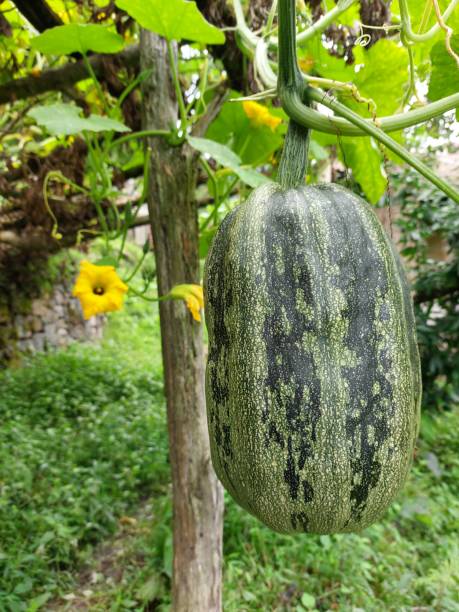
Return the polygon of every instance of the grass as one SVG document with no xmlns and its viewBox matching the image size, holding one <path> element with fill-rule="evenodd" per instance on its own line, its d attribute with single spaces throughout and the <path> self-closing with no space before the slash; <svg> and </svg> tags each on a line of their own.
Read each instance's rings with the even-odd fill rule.
<svg viewBox="0 0 459 612">
<path fill-rule="evenodd" d="M 131 304 L 126 312 L 112 315 L 102 347 L 77 346 L 63 352 L 34 358 L 25 367 L 0 374 L 0 610 L 7 612 L 33 612 L 37 610 L 90 610 L 94 612 L 133 610 L 168 610 L 172 552 L 169 473 L 157 314 L 144 304 Z M 227 498 L 225 522 L 224 612 L 331 610 L 344 611 L 459 611 L 459 444 L 458 439 L 459 409 L 440 414 L 431 413 L 423 418 L 418 456 L 408 485 L 383 521 L 359 534 L 324 536 L 283 536 L 272 533 Z"/>
</svg>

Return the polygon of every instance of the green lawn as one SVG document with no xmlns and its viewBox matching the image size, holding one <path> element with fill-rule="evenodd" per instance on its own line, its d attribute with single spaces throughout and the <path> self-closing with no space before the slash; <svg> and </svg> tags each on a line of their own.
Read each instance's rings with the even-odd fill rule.
<svg viewBox="0 0 459 612">
<path fill-rule="evenodd" d="M 155 601 L 147 610 L 168 610 L 171 563 L 171 519 L 169 475 L 157 313 L 142 303 L 111 317 L 102 347 L 75 346 L 66 351 L 33 359 L 23 368 L 0 374 L 0 612 L 82 609 L 98 611 L 146 610 L 146 601 Z M 227 499 L 225 522 L 225 565 L 224 588 L 225 612 L 268 610 L 410 611 L 418 607 L 431 611 L 459 611 L 459 410 L 424 416 L 418 454 L 409 484 L 384 521 L 357 535 L 287 537 L 274 534 Z"/>
</svg>

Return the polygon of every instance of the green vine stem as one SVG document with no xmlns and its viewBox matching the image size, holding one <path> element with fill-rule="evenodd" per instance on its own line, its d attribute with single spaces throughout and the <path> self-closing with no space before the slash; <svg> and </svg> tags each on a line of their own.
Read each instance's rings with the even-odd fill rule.
<svg viewBox="0 0 459 612">
<path fill-rule="evenodd" d="M 91 64 L 88 59 L 86 53 L 83 53 L 83 62 L 89 74 L 89 75 L 93 82 L 97 92 L 98 96 L 103 107 L 108 116 L 110 116 L 110 110 L 105 96 L 99 81 L 93 69 Z"/>
<path fill-rule="evenodd" d="M 123 279 L 123 282 L 127 284 L 131 281 L 140 269 L 142 266 L 148 253 L 148 250 L 144 249 L 141 256 L 134 267 L 130 274 L 129 274 L 127 278 Z"/>
<path fill-rule="evenodd" d="M 282 105 L 284 109 L 284 98 L 297 97 L 308 103 L 309 99 L 309 86 L 305 85 L 297 62 L 295 16 L 295 2 L 280 0 L 278 8 L 279 26 L 279 63 L 278 90 Z M 277 180 L 284 189 L 295 188 L 304 184 L 307 167 L 310 132 L 309 127 L 298 123 L 291 116 L 280 163 Z"/>
<path fill-rule="evenodd" d="M 303 94 L 301 90 L 302 81 L 299 71 L 296 56 L 295 0 L 280 0 L 279 9 L 280 40 L 279 55 L 279 83 L 278 88 L 283 108 L 292 121 L 307 128 L 311 127 L 304 115 L 310 110 L 303 102 Z M 317 90 L 310 87 L 306 94 L 309 98 L 321 103 L 340 115 L 395 153 L 454 201 L 459 203 L 459 192 L 451 185 L 439 177 L 427 166 L 389 136 L 374 123 L 365 119 L 342 104 L 323 95 Z M 281 176 L 281 185 L 283 180 Z"/>
<path fill-rule="evenodd" d="M 326 13 L 316 22 L 297 36 L 297 42 L 300 44 L 311 39 L 315 34 L 323 32 L 336 18 L 349 9 L 352 5 L 356 4 L 357 0 L 343 0 L 337 3 L 335 7 Z"/>
<path fill-rule="evenodd" d="M 109 146 L 109 149 L 113 148 L 134 139 L 147 138 L 155 136 L 169 137 L 173 134 L 171 131 L 160 129 L 155 130 L 145 130 L 131 133 L 111 142 Z"/>
<path fill-rule="evenodd" d="M 90 195 L 90 192 L 86 189 L 78 185 L 58 171 L 49 171 L 46 175 L 43 182 L 43 198 L 45 207 L 53 222 L 53 227 L 51 233 L 52 237 L 57 240 L 61 240 L 63 237 L 59 230 L 57 218 L 52 209 L 49 202 L 48 187 L 51 180 L 59 182 L 65 185 L 69 185 L 77 191 L 86 195 Z"/>
<path fill-rule="evenodd" d="M 436 175 L 428 166 L 418 159 L 402 146 L 379 128 L 373 123 L 368 122 L 359 115 L 335 100 L 323 97 L 315 90 L 311 90 L 311 98 L 318 102 L 320 102 L 349 120 L 385 146 L 418 171 L 423 176 L 442 191 L 450 198 L 457 203 L 459 203 L 459 192 L 450 184 Z M 288 100 L 285 107 L 299 123 L 300 122 L 302 113 L 297 113 L 296 109 L 302 106 L 300 101 Z"/>
<path fill-rule="evenodd" d="M 272 69 L 268 56 L 268 48 L 265 42 L 254 34 L 246 24 L 240 0 L 233 0 L 241 49 L 249 58 L 254 58 L 256 53 L 256 60 L 258 73 L 265 86 L 269 88 L 276 87 L 277 79 L 276 75 Z M 459 106 L 459 92 L 419 108 L 406 112 L 378 119 L 379 127 L 385 132 L 398 131 L 427 121 Z M 326 117 L 314 109 L 304 107 L 304 119 L 312 129 L 322 132 L 344 136 L 365 136 L 366 132 L 344 118 L 338 117 Z M 302 76 L 308 82 L 314 82 L 315 77 Z M 319 92 L 323 97 L 325 92 Z M 371 119 L 366 121 L 371 124 Z M 340 85 L 345 86 L 342 82 Z"/>
<path fill-rule="evenodd" d="M 176 57 L 173 46 L 172 42 L 169 40 L 167 40 L 167 47 L 172 78 L 176 94 L 179 110 L 181 122 L 181 128 L 185 134 L 186 133 L 187 121 L 187 113 L 183 95 L 181 90 L 178 72 L 178 67 Z"/>
<path fill-rule="evenodd" d="M 400 14 L 402 25 L 402 30 L 403 36 L 407 41 L 411 41 L 413 43 L 420 43 L 425 42 L 432 38 L 442 29 L 439 23 L 437 23 L 430 28 L 427 32 L 420 34 L 414 33 L 412 29 L 407 0 L 399 0 Z M 445 23 L 459 3 L 459 0 L 453 0 L 442 15 L 442 19 Z"/>
</svg>

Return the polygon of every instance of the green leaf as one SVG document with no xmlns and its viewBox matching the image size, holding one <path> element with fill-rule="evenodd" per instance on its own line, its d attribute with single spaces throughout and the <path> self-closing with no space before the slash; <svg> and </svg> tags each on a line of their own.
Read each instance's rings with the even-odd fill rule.
<svg viewBox="0 0 459 612">
<path fill-rule="evenodd" d="M 263 126 L 254 126 L 249 120 L 243 109 L 242 104 L 235 102 L 226 102 L 217 117 L 212 123 L 206 133 L 206 137 L 225 145 L 238 154 L 244 164 L 259 165 L 268 161 L 274 152 L 282 146 L 283 138 L 281 134 Z M 274 115 L 281 109 L 269 109 Z M 231 92 L 231 97 L 236 98 L 239 94 L 235 92 Z M 279 116 L 283 116 L 280 111 Z"/>
<path fill-rule="evenodd" d="M 191 146 L 202 153 L 206 153 L 221 165 L 232 170 L 243 182 L 251 187 L 255 188 L 270 181 L 267 177 L 259 173 L 252 169 L 241 167 L 242 161 L 239 156 L 226 146 L 209 139 L 190 137 L 187 139 Z"/>
<path fill-rule="evenodd" d="M 310 139 L 309 150 L 310 156 L 318 161 L 322 161 L 329 158 L 329 154 L 327 150 L 313 138 Z"/>
<path fill-rule="evenodd" d="M 51 593 L 46 592 L 42 594 L 29 601 L 28 604 L 27 612 L 35 612 L 39 610 L 51 597 Z"/>
<path fill-rule="evenodd" d="M 202 153 L 206 153 L 221 165 L 225 167 L 231 168 L 235 166 L 239 166 L 241 163 L 240 157 L 229 148 L 219 143 L 212 140 L 203 138 L 189 137 L 188 140 L 191 146 Z"/>
<path fill-rule="evenodd" d="M 81 109 L 71 104 L 56 103 L 58 104 L 38 106 L 28 111 L 28 115 L 36 121 L 38 125 L 43 126 L 51 135 L 72 135 L 87 131 L 99 132 L 106 131 L 126 132 L 131 130 L 125 124 L 109 118 L 97 115 L 91 115 L 87 118 L 81 117 Z"/>
<path fill-rule="evenodd" d="M 360 137 L 353 139 L 342 139 L 342 146 L 345 164 L 351 168 L 354 177 L 361 187 L 365 194 L 369 202 L 373 204 L 377 203 L 386 190 L 387 182 L 382 170 L 382 154 L 369 137 Z"/>
<path fill-rule="evenodd" d="M 361 22 L 360 11 L 359 3 L 355 3 L 357 4 L 352 5 L 343 13 L 336 20 L 339 24 L 351 27 L 354 27 L 356 24 Z"/>
<path fill-rule="evenodd" d="M 456 63 L 453 57 L 448 53 L 443 40 L 436 43 L 431 50 L 432 71 L 429 85 L 428 98 L 432 101 L 434 101 L 455 93 L 459 92 L 459 71 Z M 456 53 L 459 53 L 459 35 L 454 35 L 451 39 L 451 46 Z"/>
<path fill-rule="evenodd" d="M 124 40 L 118 33 L 108 30 L 105 26 L 94 24 L 76 24 L 72 23 L 52 28 L 32 39 L 31 44 L 32 48 L 45 54 L 54 55 L 63 55 L 78 52 L 84 55 L 90 51 L 98 53 L 115 53 L 124 48 Z"/>
<path fill-rule="evenodd" d="M 393 40 L 381 39 L 365 53 L 364 66 L 355 75 L 354 82 L 363 97 L 370 98 L 377 104 L 377 117 L 393 114 L 397 110 L 404 95 L 405 86 L 408 81 L 408 55 L 405 49 L 398 46 Z M 360 108 L 366 105 L 355 102 Z"/>
<path fill-rule="evenodd" d="M 144 602 L 148 602 L 152 601 L 157 597 L 161 590 L 162 586 L 161 580 L 159 575 L 153 573 L 148 579 L 139 589 L 136 595 L 136 599 L 139 599 Z"/>
<path fill-rule="evenodd" d="M 353 81 L 355 74 L 354 65 L 350 65 L 346 64 L 345 60 L 331 55 L 323 45 L 320 37 L 315 37 L 302 46 L 306 54 L 313 58 L 314 62 L 312 68 L 313 72 L 319 76 L 326 78 L 347 82 Z M 356 47 L 354 52 L 360 55 L 362 54 L 362 48 Z M 355 60 L 360 63 L 360 58 Z"/>
<path fill-rule="evenodd" d="M 118 263 L 117 259 L 114 257 L 110 256 L 106 256 L 106 257 L 101 258 L 94 262 L 94 265 L 99 266 L 110 266 L 117 267 Z"/>
<path fill-rule="evenodd" d="M 219 29 L 207 22 L 196 6 L 195 2 L 184 0 L 116 0 L 116 6 L 125 11 L 143 27 L 162 36 L 170 41 L 174 40 L 179 41 L 185 39 L 206 44 L 224 44 L 225 36 Z"/>
<path fill-rule="evenodd" d="M 308 593 L 303 593 L 301 600 L 302 605 L 307 609 L 314 609 L 315 607 L 315 598 L 311 595 Z"/>
<path fill-rule="evenodd" d="M 366 52 L 361 46 L 353 49 L 355 63 L 349 66 L 343 59 L 330 55 L 328 51 L 323 45 L 320 39 L 314 39 L 307 43 L 307 51 L 314 59 L 313 72 L 322 77 L 355 84 L 363 98 L 370 98 L 377 104 L 377 116 L 391 115 L 397 109 L 404 95 L 405 86 L 408 81 L 408 56 L 406 50 L 398 46 L 393 40 L 381 39 Z M 358 113 L 365 116 L 371 116 L 366 103 L 358 101 L 350 96 L 349 92 L 340 94 L 340 100 Z"/>
</svg>

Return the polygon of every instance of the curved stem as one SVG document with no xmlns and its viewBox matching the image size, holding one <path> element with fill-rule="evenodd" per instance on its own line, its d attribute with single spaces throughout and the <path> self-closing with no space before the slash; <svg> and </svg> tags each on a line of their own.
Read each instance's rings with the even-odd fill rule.
<svg viewBox="0 0 459 612">
<path fill-rule="evenodd" d="M 412 29 L 407 0 L 399 0 L 400 13 L 402 24 L 402 31 L 403 35 L 407 41 L 411 41 L 413 43 L 420 42 L 424 42 L 432 38 L 440 31 L 441 27 L 439 23 L 437 23 L 430 28 L 427 32 L 420 34 L 414 33 Z M 441 17 L 443 22 L 445 23 L 459 3 L 459 0 L 452 0 L 451 2 Z"/>
<path fill-rule="evenodd" d="M 272 68 L 268 56 L 268 48 L 266 42 L 256 36 L 248 27 L 245 21 L 240 0 L 233 0 L 237 23 L 237 28 L 239 35 L 239 43 L 244 54 L 251 58 L 255 57 L 259 76 L 267 88 L 275 88 L 277 83 L 277 77 Z M 404 113 L 378 118 L 380 129 L 386 132 L 398 131 L 427 121 L 459 106 L 459 92 L 437 101 Z M 304 119 L 312 129 L 327 133 L 345 136 L 365 136 L 366 132 L 342 117 L 326 117 L 314 109 L 303 107 L 303 113 Z M 317 79 L 303 75 L 305 81 L 314 83 Z M 323 92 L 319 91 L 320 95 L 325 96 Z M 459 0 L 453 0 L 456 4 Z M 369 124 L 372 120 L 366 120 Z"/>
<path fill-rule="evenodd" d="M 77 191 L 86 195 L 91 193 L 87 190 L 66 177 L 59 171 L 49 171 L 46 175 L 43 182 L 43 195 L 44 205 L 53 222 L 53 226 L 51 236 L 57 240 L 61 240 L 63 236 L 59 231 L 58 222 L 57 218 L 52 209 L 49 203 L 48 186 L 51 180 L 59 181 L 65 185 L 67 184 L 73 187 Z"/>
<path fill-rule="evenodd" d="M 415 95 L 418 101 L 420 101 L 416 90 L 415 73 L 415 66 L 413 52 L 412 48 L 409 44 L 406 48 L 408 53 L 409 63 L 409 84 L 401 105 L 401 109 L 408 103 L 410 99 L 413 94 Z"/>
<path fill-rule="evenodd" d="M 91 64 L 88 59 L 86 54 L 84 52 L 83 57 L 83 62 L 95 86 L 98 95 L 104 109 L 108 116 L 110 110 L 105 96 L 99 81 L 93 69 Z"/>
<path fill-rule="evenodd" d="M 297 34 L 296 40 L 298 44 L 304 43 L 317 34 L 322 32 L 335 20 L 343 13 L 349 9 L 353 5 L 359 0 L 342 0 L 332 9 L 326 13 L 319 19 L 305 30 Z M 270 40 L 270 45 L 278 46 L 279 40 L 274 37 Z"/>
<path fill-rule="evenodd" d="M 452 27 L 447 26 L 442 15 L 438 4 L 438 0 L 432 0 L 434 7 L 437 20 L 438 24 L 446 33 L 445 45 L 448 53 L 455 61 L 459 69 L 459 56 L 456 54 L 451 45 L 451 40 L 453 33 Z"/>
<path fill-rule="evenodd" d="M 129 293 L 133 294 L 137 297 L 139 297 L 148 302 L 157 302 L 162 301 L 166 298 L 162 297 L 157 297 L 155 298 L 146 296 L 140 292 L 129 286 Z"/>
<path fill-rule="evenodd" d="M 414 168 L 428 180 L 436 186 L 455 202 L 459 203 L 459 193 L 455 188 L 435 174 L 432 170 L 384 132 L 373 123 L 367 121 L 357 114 L 342 104 L 329 98 L 323 98 L 315 91 L 311 89 L 310 94 L 311 98 L 320 102 L 346 118 L 352 123 L 380 142 Z M 304 125 L 304 115 L 302 111 L 305 108 L 298 96 L 287 95 L 284 100 L 284 108 L 288 115 L 299 123 Z"/>
<path fill-rule="evenodd" d="M 141 257 L 140 258 L 129 276 L 125 279 L 122 280 L 127 284 L 130 282 L 137 273 L 143 264 L 148 252 L 144 250 Z"/>
<path fill-rule="evenodd" d="M 342 2 L 338 2 L 334 8 L 325 14 L 308 28 L 297 36 L 297 42 L 300 43 L 307 41 L 316 34 L 324 31 L 333 21 L 358 1 L 356 0 L 343 0 Z"/>
<path fill-rule="evenodd" d="M 161 136 L 166 137 L 171 135 L 171 131 L 159 129 L 157 130 L 145 130 L 131 133 L 124 136 L 116 140 L 111 142 L 108 148 L 110 149 L 116 146 L 118 146 L 133 139 L 141 138 L 145 138 L 155 136 Z"/>
</svg>

